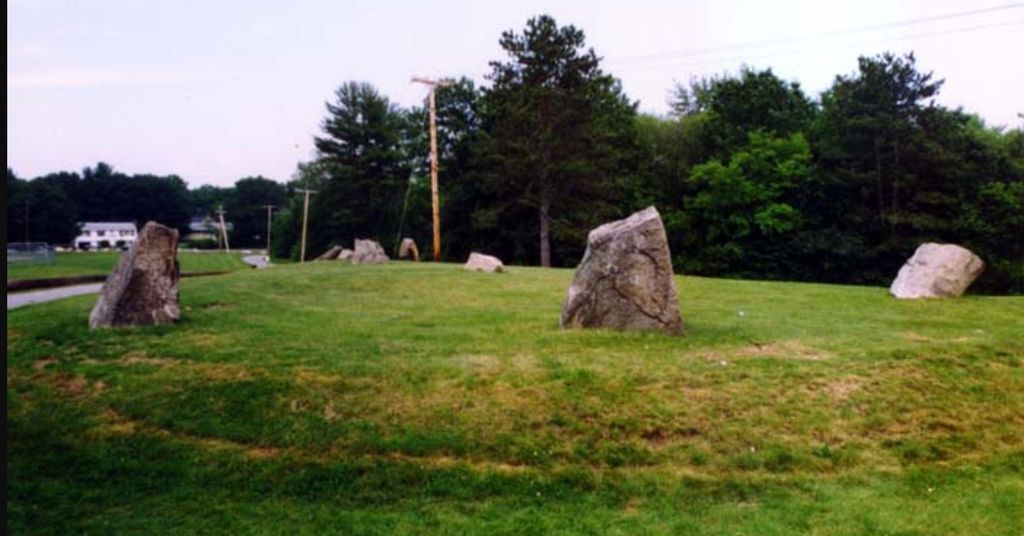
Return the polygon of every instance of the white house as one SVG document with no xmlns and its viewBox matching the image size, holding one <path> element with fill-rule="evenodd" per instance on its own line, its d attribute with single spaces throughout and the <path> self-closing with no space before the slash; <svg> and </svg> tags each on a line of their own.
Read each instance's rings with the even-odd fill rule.
<svg viewBox="0 0 1024 536">
<path fill-rule="evenodd" d="M 94 250 L 114 248 L 121 249 L 127 249 L 129 245 L 137 239 L 137 228 L 133 222 L 86 222 L 81 225 L 79 234 L 74 241 L 75 248 L 79 250 Z"/>
</svg>

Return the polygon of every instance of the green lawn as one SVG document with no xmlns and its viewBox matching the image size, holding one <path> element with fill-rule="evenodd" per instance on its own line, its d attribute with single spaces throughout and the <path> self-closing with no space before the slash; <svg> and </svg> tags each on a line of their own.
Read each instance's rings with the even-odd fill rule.
<svg viewBox="0 0 1024 536">
<path fill-rule="evenodd" d="M 14 533 L 177 532 L 315 534 L 837 534 L 1023 534 L 1024 521 L 1024 297 L 970 297 L 946 301 L 897 302 L 882 288 L 678 278 L 686 337 L 557 329 L 559 310 L 573 271 L 511 267 L 509 274 L 468 273 L 453 265 L 410 264 L 358 267 L 337 263 L 312 263 L 181 281 L 183 320 L 178 326 L 91 332 L 85 327 L 93 298 L 83 297 L 9 311 L 7 334 L 7 526 Z"/>
<path fill-rule="evenodd" d="M 57 253 L 53 264 L 7 264 L 7 281 L 86 275 L 107 274 L 112 270 L 120 255 L 120 252 L 77 252 L 73 253 Z M 242 255 L 237 253 L 205 252 L 191 252 L 183 251 L 178 254 L 182 272 L 233 270 L 248 268 L 241 260 Z"/>
</svg>

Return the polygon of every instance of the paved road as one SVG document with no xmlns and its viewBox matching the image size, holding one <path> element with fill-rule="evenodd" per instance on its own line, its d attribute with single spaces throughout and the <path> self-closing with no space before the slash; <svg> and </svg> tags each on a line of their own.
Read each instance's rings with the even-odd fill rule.
<svg viewBox="0 0 1024 536">
<path fill-rule="evenodd" d="M 102 287 L 103 283 L 95 283 L 91 284 L 77 285 L 32 291 L 7 294 L 7 310 L 32 304 L 41 303 L 84 294 L 98 293 Z"/>
<path fill-rule="evenodd" d="M 268 267 L 270 264 L 267 257 L 263 255 L 253 255 L 249 256 L 244 256 L 242 259 L 243 262 L 257 269 L 264 268 Z"/>
</svg>

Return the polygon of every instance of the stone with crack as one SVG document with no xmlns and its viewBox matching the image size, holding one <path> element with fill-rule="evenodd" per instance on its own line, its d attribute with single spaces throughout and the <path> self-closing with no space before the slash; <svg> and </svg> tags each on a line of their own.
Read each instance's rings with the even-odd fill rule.
<svg viewBox="0 0 1024 536">
<path fill-rule="evenodd" d="M 168 324 L 177 322 L 180 314 L 178 285 L 179 279 L 179 265 L 176 257 L 178 238 L 178 230 L 151 221 L 146 224 L 129 250 L 122 255 L 113 271 L 108 277 L 89 317 L 90 328 L 118 326 Z"/>
<path fill-rule="evenodd" d="M 621 220 L 602 225 L 590 232 L 586 251 L 566 295 L 560 321 L 561 328 L 603 328 L 623 330 L 658 331 L 673 335 L 682 334 L 682 324 L 665 230 L 657 210 L 652 206 Z"/>
</svg>

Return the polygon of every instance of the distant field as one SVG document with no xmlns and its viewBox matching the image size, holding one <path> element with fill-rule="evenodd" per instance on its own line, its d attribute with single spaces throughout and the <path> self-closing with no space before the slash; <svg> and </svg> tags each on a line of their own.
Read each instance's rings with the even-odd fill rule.
<svg viewBox="0 0 1024 536">
<path fill-rule="evenodd" d="M 94 297 L 75 298 L 7 312 L 7 528 L 14 533 L 93 533 L 596 534 L 1024 535 L 1024 297 L 969 297 L 946 301 L 896 301 L 881 288 L 677 278 L 687 336 L 558 330 L 558 314 L 572 271 L 511 267 L 508 274 L 468 273 L 453 265 L 394 263 L 383 267 L 314 263 L 181 281 L 183 322 L 171 327 L 89 332 L 85 323 Z"/>
<path fill-rule="evenodd" d="M 54 264 L 7 264 L 7 281 L 42 278 L 75 276 L 80 275 L 106 274 L 110 272 L 120 256 L 120 252 L 78 252 L 74 253 L 57 253 Z M 193 252 L 180 252 L 178 258 L 183 272 L 200 271 L 238 270 L 248 267 L 241 260 L 241 254 L 212 252 L 207 253 Z"/>
</svg>

